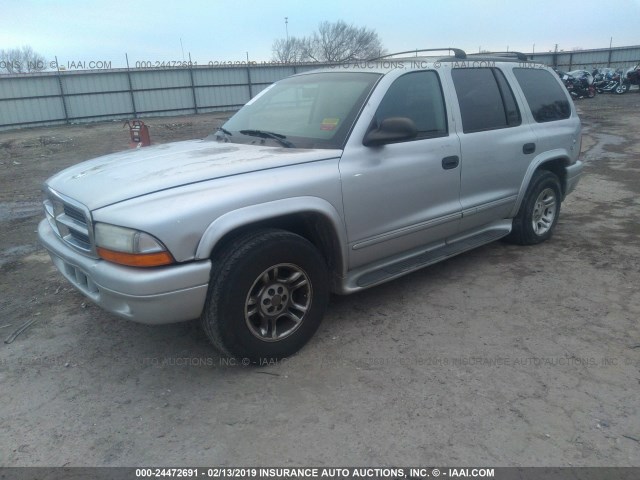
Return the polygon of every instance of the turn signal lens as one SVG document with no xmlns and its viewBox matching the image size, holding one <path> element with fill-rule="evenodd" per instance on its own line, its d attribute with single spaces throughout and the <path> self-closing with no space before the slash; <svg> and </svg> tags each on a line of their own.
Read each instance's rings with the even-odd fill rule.
<svg viewBox="0 0 640 480">
<path fill-rule="evenodd" d="M 123 265 L 141 267 L 150 267 L 166 265 L 174 263 L 174 259 L 161 242 L 151 235 L 147 233 L 132 229 L 103 223 L 96 223 L 94 232 L 97 254 L 105 260 Z"/>
<path fill-rule="evenodd" d="M 174 261 L 172 257 L 168 252 L 164 252 L 144 254 L 134 254 L 114 251 L 98 247 L 97 252 L 102 259 L 123 265 L 138 267 L 152 267 L 172 264 Z"/>
</svg>

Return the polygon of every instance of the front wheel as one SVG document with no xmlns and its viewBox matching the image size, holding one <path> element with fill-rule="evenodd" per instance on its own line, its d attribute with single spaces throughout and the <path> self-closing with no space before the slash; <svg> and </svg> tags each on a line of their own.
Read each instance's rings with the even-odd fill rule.
<svg viewBox="0 0 640 480">
<path fill-rule="evenodd" d="M 510 242 L 522 245 L 531 245 L 540 243 L 550 238 L 557 223 L 559 217 L 561 202 L 561 190 L 558 177 L 551 172 L 544 170 L 539 170 L 534 173 L 527 191 L 516 216 L 513 221 L 512 231 L 505 239 Z"/>
<path fill-rule="evenodd" d="M 322 319 L 329 296 L 328 273 L 325 260 L 312 243 L 302 237 L 282 230 L 261 230 L 238 237 L 212 258 L 213 272 L 206 307 L 201 319 L 205 332 L 211 341 L 221 352 L 237 358 L 248 359 L 254 363 L 266 360 L 290 356 L 301 348 L 316 331 Z"/>
</svg>

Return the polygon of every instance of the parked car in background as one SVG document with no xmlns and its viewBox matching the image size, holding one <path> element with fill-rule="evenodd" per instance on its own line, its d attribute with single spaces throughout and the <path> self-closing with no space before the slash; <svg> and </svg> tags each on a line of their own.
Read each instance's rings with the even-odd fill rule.
<svg viewBox="0 0 640 480">
<path fill-rule="evenodd" d="M 636 65 L 636 66 L 629 69 L 626 73 L 626 78 L 629 85 L 633 85 L 640 86 L 640 65 Z"/>
</svg>

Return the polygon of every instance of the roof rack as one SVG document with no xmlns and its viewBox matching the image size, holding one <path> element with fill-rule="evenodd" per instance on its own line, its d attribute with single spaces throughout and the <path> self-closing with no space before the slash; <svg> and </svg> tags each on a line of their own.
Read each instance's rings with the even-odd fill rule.
<svg viewBox="0 0 640 480">
<path fill-rule="evenodd" d="M 400 52 L 392 53 L 381 56 L 374 58 L 368 60 L 370 61 L 374 61 L 398 55 L 413 53 L 425 52 L 446 51 L 450 51 L 454 53 L 455 58 L 462 59 L 467 59 L 467 54 L 463 50 L 451 47 L 445 47 L 443 48 L 418 49 Z"/>
<path fill-rule="evenodd" d="M 499 58 L 506 57 L 514 57 L 518 60 L 523 61 L 527 61 L 529 60 L 526 54 L 520 52 L 514 51 L 498 51 L 496 52 L 484 52 L 476 54 L 469 54 L 474 57 L 482 56 L 486 56 L 501 57 Z"/>
</svg>

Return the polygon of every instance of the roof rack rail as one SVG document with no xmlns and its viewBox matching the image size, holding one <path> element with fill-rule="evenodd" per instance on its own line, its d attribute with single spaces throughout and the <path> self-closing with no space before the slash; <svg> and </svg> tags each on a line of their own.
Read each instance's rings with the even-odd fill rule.
<svg viewBox="0 0 640 480">
<path fill-rule="evenodd" d="M 400 52 L 392 53 L 381 56 L 374 58 L 368 60 L 373 61 L 391 57 L 397 55 L 413 53 L 424 52 L 447 51 L 453 51 L 455 58 L 462 59 L 467 59 L 467 54 L 461 49 L 450 47 L 445 47 L 443 48 L 418 49 Z"/>
<path fill-rule="evenodd" d="M 513 51 L 498 51 L 494 52 L 483 52 L 476 54 L 469 54 L 472 56 L 487 56 L 508 57 L 514 57 L 521 61 L 525 61 L 529 60 L 526 54 L 521 52 Z"/>
</svg>

